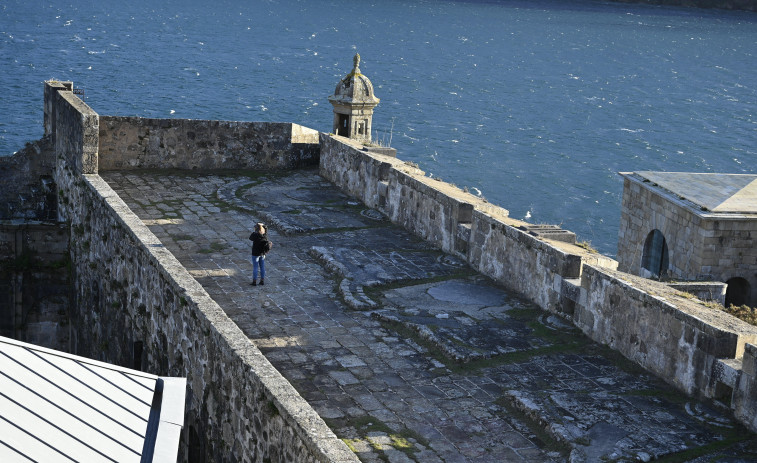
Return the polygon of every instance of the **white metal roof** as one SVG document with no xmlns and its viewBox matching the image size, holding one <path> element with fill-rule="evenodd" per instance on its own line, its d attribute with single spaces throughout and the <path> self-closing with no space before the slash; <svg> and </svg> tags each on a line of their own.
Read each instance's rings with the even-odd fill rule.
<svg viewBox="0 0 757 463">
<path fill-rule="evenodd" d="M 143 451 L 150 457 L 145 461 L 152 461 L 152 448 L 145 450 L 145 440 L 155 441 L 160 428 L 154 418 L 148 433 L 151 410 L 154 416 L 160 415 L 161 402 L 174 404 L 165 406 L 166 417 L 160 416 L 161 427 L 165 417 L 170 423 L 161 432 L 178 436 L 183 420 L 185 379 L 160 377 L 0 337 L 0 462 L 141 462 Z M 173 447 L 173 461 L 176 461 L 177 438 L 175 446 L 155 443 L 155 450 Z M 170 383 L 170 394 L 164 394 L 164 380 Z M 156 392 L 158 398 L 157 407 L 152 407 Z M 165 402 L 161 399 L 173 395 Z"/>
</svg>

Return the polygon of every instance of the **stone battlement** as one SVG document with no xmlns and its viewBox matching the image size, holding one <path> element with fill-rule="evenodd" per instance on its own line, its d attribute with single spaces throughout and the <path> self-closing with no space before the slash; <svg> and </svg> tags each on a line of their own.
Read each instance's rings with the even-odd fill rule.
<svg viewBox="0 0 757 463">
<path fill-rule="evenodd" d="M 529 230 L 529 224 L 508 217 L 508 211 L 446 183 L 428 177 L 416 167 L 394 157 L 372 152 L 342 137 L 321 133 L 293 124 L 146 119 L 99 116 L 72 93 L 66 83 L 45 84 L 45 133 L 54 140 L 55 168 L 51 173 L 58 191 L 57 220 L 69 224 L 71 267 L 76 279 L 72 318 L 72 352 L 129 366 L 137 365 L 164 375 L 188 377 L 187 438 L 182 450 L 189 458 L 242 461 L 348 462 L 358 458 L 281 374 L 244 332 L 198 281 L 198 276 L 167 248 L 168 235 L 159 238 L 103 177 L 110 172 L 179 169 L 201 171 L 220 169 L 278 171 L 317 165 L 321 176 L 349 195 L 448 255 L 563 320 L 569 321 L 593 340 L 611 347 L 688 395 L 727 402 L 737 420 L 757 432 L 757 329 L 662 283 L 648 280 L 617 271 L 617 262 L 577 246 L 567 231 L 552 241 L 545 230 Z M 343 299 L 368 300 L 364 292 L 373 279 L 357 286 L 358 272 L 343 266 L 338 270 L 352 278 L 342 288 Z M 226 196 L 213 192 L 217 200 L 232 202 L 258 180 L 240 179 Z M 186 220 L 179 214 L 160 216 L 161 223 L 181 225 Z M 315 247 L 310 252 L 325 261 L 336 260 L 328 249 Z M 357 360 L 345 355 L 338 357 L 345 368 L 361 367 Z M 345 373 L 333 375 L 343 388 L 353 383 Z M 521 408 L 529 401 L 514 393 L 508 396 Z M 142 197 L 144 210 L 158 208 Z M 432 278 L 435 274 L 417 274 L 411 278 Z M 383 317 L 395 324 L 399 318 Z"/>
</svg>

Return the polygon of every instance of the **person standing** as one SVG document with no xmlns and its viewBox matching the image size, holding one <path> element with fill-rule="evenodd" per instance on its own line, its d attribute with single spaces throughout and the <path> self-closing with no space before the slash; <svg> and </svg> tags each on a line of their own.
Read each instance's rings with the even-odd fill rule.
<svg viewBox="0 0 757 463">
<path fill-rule="evenodd" d="M 252 253 L 253 277 L 252 286 L 256 286 L 257 284 L 258 267 L 260 271 L 260 285 L 264 285 L 265 271 L 265 260 L 266 254 L 271 248 L 271 243 L 268 239 L 266 227 L 263 223 L 256 223 L 254 229 L 249 238 L 252 242 Z"/>
</svg>

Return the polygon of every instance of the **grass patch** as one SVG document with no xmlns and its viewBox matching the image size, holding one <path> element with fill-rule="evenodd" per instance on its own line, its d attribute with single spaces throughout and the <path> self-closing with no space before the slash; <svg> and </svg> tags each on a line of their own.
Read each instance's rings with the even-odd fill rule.
<svg viewBox="0 0 757 463">
<path fill-rule="evenodd" d="M 716 308 L 725 312 L 750 324 L 757 326 L 757 308 L 747 306 L 747 305 L 736 306 L 732 305 L 725 307 L 718 304 Z"/>
<path fill-rule="evenodd" d="M 343 438 L 341 439 L 353 453 L 357 454 L 359 452 L 358 451 L 354 444 L 357 442 L 360 442 L 360 439 L 353 439 Z"/>
<path fill-rule="evenodd" d="M 578 241 L 580 242 L 576 242 L 576 246 L 582 248 L 591 253 L 597 254 L 599 253 L 597 249 L 593 247 L 590 241 Z"/>
<path fill-rule="evenodd" d="M 234 208 L 235 207 L 231 205 L 227 203 L 227 202 L 220 199 L 216 197 L 207 198 L 207 201 L 224 213 Z"/>
<path fill-rule="evenodd" d="M 697 301 L 701 301 L 698 297 L 691 293 L 683 291 L 677 291 L 676 290 L 675 295 L 682 298 Z"/>
<path fill-rule="evenodd" d="M 425 447 L 429 446 L 429 441 L 416 432 L 404 427 L 399 431 L 394 430 L 377 418 L 369 415 L 343 420 L 326 420 L 327 424 L 333 429 L 335 427 L 351 427 L 355 429 L 360 437 L 351 439 L 342 439 L 354 453 L 358 453 L 358 448 L 354 445 L 359 442 L 366 442 L 376 451 L 381 453 L 377 456 L 384 461 L 388 461 L 388 457 L 384 454 L 384 448 L 380 445 L 368 439 L 367 435 L 370 433 L 380 433 L 384 434 L 389 438 L 391 447 L 404 453 L 411 458 L 418 450 L 414 443 L 415 442 Z"/>
<path fill-rule="evenodd" d="M 218 252 L 228 248 L 227 244 L 223 242 L 215 242 L 210 244 L 209 248 L 200 249 L 198 252 L 204 254 L 209 254 L 214 252 Z"/>
<path fill-rule="evenodd" d="M 365 433 L 370 432 L 382 432 L 388 434 L 393 432 L 391 428 L 380 420 L 370 415 L 366 415 L 349 420 L 345 423 Z"/>
</svg>

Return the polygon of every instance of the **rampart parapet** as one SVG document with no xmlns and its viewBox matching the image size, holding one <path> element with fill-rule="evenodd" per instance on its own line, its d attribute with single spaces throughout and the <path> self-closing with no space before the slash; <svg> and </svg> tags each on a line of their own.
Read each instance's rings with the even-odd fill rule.
<svg viewBox="0 0 757 463">
<path fill-rule="evenodd" d="M 70 318 L 73 328 L 71 344 L 74 353 L 188 379 L 187 427 L 183 455 L 234 461 L 357 462 L 357 457 L 334 433 L 159 239 L 98 174 L 111 170 L 181 169 L 186 170 L 249 169 L 272 171 L 318 165 L 320 174 L 342 190 L 443 251 L 465 261 L 473 269 L 578 327 L 592 339 L 610 346 L 688 395 L 728 402 L 735 416 L 753 431 L 757 431 L 757 328 L 707 306 L 673 287 L 618 271 L 614 260 L 578 246 L 570 232 L 535 227 L 509 217 L 508 211 L 447 183 L 428 177 L 417 167 L 339 136 L 326 134 L 293 124 L 152 119 L 100 116 L 75 95 L 67 83 L 48 82 L 45 86 L 45 134 L 53 140 L 55 164 L 32 175 L 50 175 L 57 191 L 56 220 L 67 224 L 70 237 L 69 255 L 75 282 Z"/>
<path fill-rule="evenodd" d="M 747 346 L 757 343 L 757 328 L 720 311 L 711 309 L 695 298 L 668 285 L 617 271 L 618 262 L 570 243 L 534 236 L 523 223 L 509 218 L 507 212 L 453 186 L 425 177 L 422 171 L 397 159 L 363 151 L 359 145 L 344 138 L 321 134 L 321 174 L 346 192 L 386 214 L 390 219 L 452 254 L 465 258 L 471 267 L 533 301 L 543 308 L 567 318 L 594 340 L 610 346 L 687 394 L 708 398 L 726 399 L 741 419 L 754 401 L 741 391 L 757 392 L 753 385 L 754 377 L 747 368 L 729 376 L 720 375 L 722 360 L 741 359 Z"/>
</svg>

